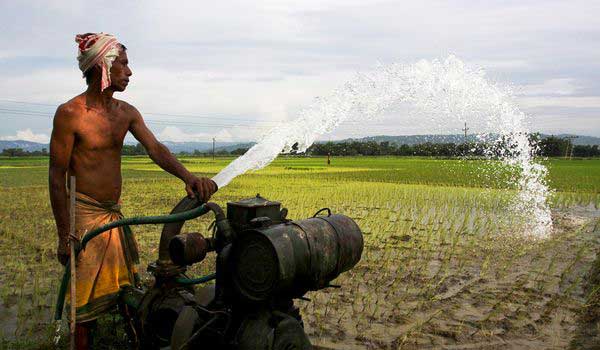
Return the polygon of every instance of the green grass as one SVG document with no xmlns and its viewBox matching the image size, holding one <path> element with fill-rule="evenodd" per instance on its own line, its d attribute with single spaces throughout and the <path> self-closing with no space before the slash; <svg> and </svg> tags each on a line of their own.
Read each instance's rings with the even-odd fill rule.
<svg viewBox="0 0 600 350">
<path fill-rule="evenodd" d="M 551 307 L 577 304 L 580 269 L 598 243 L 587 238 L 579 225 L 557 215 L 557 232 L 549 239 L 536 243 L 519 234 L 520 222 L 509 214 L 508 204 L 514 193 L 508 171 L 485 172 L 494 164 L 478 161 L 388 157 L 333 158 L 329 167 L 325 158 L 280 157 L 267 168 L 241 176 L 217 193 L 212 199 L 224 207 L 226 202 L 260 194 L 266 198 L 282 202 L 293 219 L 307 218 L 324 206 L 352 217 L 364 231 L 366 246 L 361 263 L 336 281 L 343 288 L 309 293 L 312 303 L 301 302 L 308 332 L 314 341 L 325 344 L 350 344 L 386 348 L 439 342 L 441 337 L 456 342 L 494 339 L 499 328 L 511 326 L 506 332 L 525 334 L 530 325 L 532 313 L 546 315 L 543 322 L 552 322 L 555 312 Z M 55 258 L 56 234 L 47 189 L 47 158 L 0 158 L 0 257 L 0 326 L 10 332 L 0 347 L 15 347 L 14 331 L 24 348 L 50 347 L 52 329 L 49 325 L 61 270 Z M 146 157 L 126 157 L 123 161 L 123 211 L 126 216 L 167 214 L 185 193 L 183 183 L 161 170 Z M 549 167 L 548 183 L 556 192 L 550 202 L 556 213 L 578 206 L 599 207 L 600 160 L 575 160 L 551 159 L 543 162 Z M 147 264 L 156 259 L 160 226 L 134 227 L 140 246 L 143 273 Z M 182 158 L 184 165 L 199 175 L 212 176 L 234 158 Z M 184 230 L 205 232 L 211 220 L 206 217 L 185 224 Z M 190 275 L 200 275 L 213 271 L 213 259 L 192 267 Z"/>
<path fill-rule="evenodd" d="M 308 176 L 324 181 L 382 182 L 400 184 L 419 184 L 470 187 L 510 188 L 515 185 L 510 182 L 509 171 L 498 170 L 497 163 L 490 161 L 445 159 L 437 160 L 428 158 L 408 157 L 341 157 L 333 159 L 331 166 L 327 166 L 325 158 L 319 157 L 280 157 L 266 169 L 246 175 L 245 177 L 260 176 L 285 176 L 292 179 L 303 178 Z M 600 159 L 577 160 L 551 159 L 540 161 L 549 168 L 548 186 L 560 192 L 575 192 L 596 193 L 600 192 Z M 0 187 L 20 187 L 47 185 L 47 157 L 31 157 L 29 158 L 0 158 Z M 160 179 L 170 177 L 146 157 L 125 157 L 123 163 L 123 173 L 125 178 L 155 178 Z M 214 160 L 207 158 L 182 158 L 183 163 L 193 171 L 209 175 L 215 174 L 234 158 L 225 157 Z"/>
</svg>

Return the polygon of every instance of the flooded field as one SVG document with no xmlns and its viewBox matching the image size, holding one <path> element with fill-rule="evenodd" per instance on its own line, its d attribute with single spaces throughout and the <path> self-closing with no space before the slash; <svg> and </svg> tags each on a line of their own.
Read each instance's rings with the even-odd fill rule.
<svg viewBox="0 0 600 350">
<path fill-rule="evenodd" d="M 552 160 L 543 162 L 549 169 L 548 186 L 556 191 L 548 200 L 554 226 L 546 239 L 530 234 L 520 218 L 512 217 L 510 205 L 516 191 L 504 182 L 473 176 L 480 168 L 478 161 L 467 161 L 388 157 L 334 158 L 330 166 L 321 158 L 279 158 L 265 169 L 240 176 L 216 194 L 213 200 L 224 206 L 226 202 L 256 195 L 281 202 L 293 219 L 307 218 L 323 207 L 353 217 L 365 234 L 365 248 L 361 262 L 352 270 L 342 275 L 333 283 L 342 286 L 306 294 L 310 301 L 299 301 L 306 329 L 314 344 L 332 349 L 396 349 L 437 348 L 460 349 L 498 348 L 563 348 L 572 343 L 581 343 L 594 316 L 588 311 L 599 289 L 592 286 L 595 277 L 590 273 L 600 244 L 599 216 L 600 160 Z M 62 270 L 55 257 L 56 234 L 47 191 L 47 158 L 0 159 L 1 202 L 0 207 L 0 348 L 51 348 L 55 329 L 51 321 L 59 280 Z M 123 212 L 127 216 L 167 214 L 185 193 L 181 182 L 163 172 L 146 157 L 124 158 Z M 146 265 L 157 258 L 160 226 L 134 227 L 141 250 L 141 268 L 147 282 Z M 108 315 L 101 320 L 98 338 L 105 349 L 123 347 L 118 317 Z M 213 176 L 232 159 L 183 158 L 184 164 L 197 174 Z M 214 260 L 210 258 L 190 269 L 190 275 L 198 276 L 214 271 Z M 205 217 L 186 224 L 186 230 L 206 231 L 211 220 Z M 65 345 L 66 327 L 63 323 L 60 344 Z"/>
</svg>

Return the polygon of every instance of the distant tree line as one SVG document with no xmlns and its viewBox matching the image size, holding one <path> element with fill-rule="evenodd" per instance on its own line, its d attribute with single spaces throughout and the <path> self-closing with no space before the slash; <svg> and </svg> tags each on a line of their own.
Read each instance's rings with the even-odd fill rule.
<svg viewBox="0 0 600 350">
<path fill-rule="evenodd" d="M 456 157 L 469 156 L 500 155 L 505 148 L 500 141 L 491 147 L 484 143 L 426 143 L 411 145 L 403 144 L 399 145 L 387 142 L 378 143 L 374 141 L 365 142 L 353 141 L 351 142 L 331 142 L 314 144 L 305 152 L 311 155 L 354 156 L 361 155 L 365 156 L 382 155 L 413 156 Z M 571 140 L 554 137 L 548 137 L 537 141 L 537 155 L 547 157 L 600 157 L 600 147 L 596 145 L 573 145 Z M 535 134 L 531 139 L 535 139 Z"/>
<path fill-rule="evenodd" d="M 600 147 L 597 145 L 574 145 L 570 139 L 561 138 L 553 136 L 549 136 L 538 141 L 539 154 L 548 157 L 563 157 L 567 156 L 578 157 L 600 157 Z"/>
<path fill-rule="evenodd" d="M 336 156 L 380 156 L 385 155 L 408 156 L 453 157 L 472 156 L 490 156 L 490 149 L 493 157 L 494 151 L 498 155 L 511 149 L 500 140 L 492 147 L 484 143 L 424 143 L 412 145 L 370 141 L 365 142 L 355 141 L 317 143 L 310 146 L 304 154 L 323 156 L 329 155 Z M 535 133 L 529 136 L 532 142 L 537 142 L 538 156 L 551 157 L 600 157 L 600 147 L 596 145 L 573 145 L 570 139 L 561 138 L 552 136 L 541 139 Z M 47 156 L 48 152 L 45 148 L 40 151 L 28 151 L 18 148 L 7 148 L 0 153 L 3 156 L 15 157 L 26 156 Z M 146 149 L 140 144 L 134 145 L 123 145 L 122 155 L 147 155 Z M 239 148 L 231 151 L 220 149 L 215 152 L 215 156 L 241 155 L 245 153 L 249 148 Z M 211 156 L 213 151 L 202 151 L 196 150 L 192 152 L 179 152 L 178 155 L 199 156 Z"/>
<path fill-rule="evenodd" d="M 484 156 L 484 146 L 480 144 L 470 143 L 459 144 L 449 143 L 424 143 L 412 145 L 389 143 L 391 142 L 381 142 L 369 141 L 365 142 L 355 141 L 349 142 L 336 142 L 318 143 L 314 144 L 307 149 L 306 153 L 310 155 L 355 156 L 375 156 L 386 155 L 409 156 L 433 156 L 444 157 L 463 156 L 467 154 Z"/>
<path fill-rule="evenodd" d="M 48 152 L 46 148 L 42 148 L 42 150 L 30 151 L 23 150 L 22 148 L 7 148 L 2 150 L 0 154 L 2 156 L 14 157 L 31 156 L 49 156 Z"/>
<path fill-rule="evenodd" d="M 214 155 L 217 156 L 221 156 L 240 155 L 244 154 L 249 148 L 238 148 L 234 150 L 228 151 L 224 149 L 216 149 Z M 213 154 L 212 150 L 209 151 L 207 150 L 202 151 L 198 150 L 194 150 L 193 152 L 182 151 L 177 153 L 177 155 L 186 156 L 202 156 L 206 157 L 208 156 L 212 156 Z"/>
<path fill-rule="evenodd" d="M 147 152 L 145 148 L 139 143 L 135 144 L 137 145 L 130 145 L 124 144 L 122 148 L 121 153 L 123 155 L 147 155 Z"/>
</svg>

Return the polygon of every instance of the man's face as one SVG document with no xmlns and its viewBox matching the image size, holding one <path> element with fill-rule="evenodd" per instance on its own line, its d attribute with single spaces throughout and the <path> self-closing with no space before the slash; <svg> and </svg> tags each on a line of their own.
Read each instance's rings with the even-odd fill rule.
<svg viewBox="0 0 600 350">
<path fill-rule="evenodd" d="M 129 78 L 132 74 L 131 70 L 128 66 L 128 59 L 127 54 L 125 50 L 120 50 L 119 56 L 113 61 L 112 66 L 110 70 L 111 88 L 115 91 L 121 92 L 125 90 L 129 82 Z"/>
</svg>

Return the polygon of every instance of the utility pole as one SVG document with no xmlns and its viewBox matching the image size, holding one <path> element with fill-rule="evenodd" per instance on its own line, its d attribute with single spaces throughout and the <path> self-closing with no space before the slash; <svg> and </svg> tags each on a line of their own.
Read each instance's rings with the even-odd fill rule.
<svg viewBox="0 0 600 350">
<path fill-rule="evenodd" d="M 464 142 L 466 145 L 467 141 L 467 132 L 469 129 L 468 127 L 467 129 L 467 124 L 465 121 L 464 126 L 464 128 L 462 129 L 464 132 Z"/>
<path fill-rule="evenodd" d="M 213 162 L 215 159 L 215 139 L 213 136 L 213 140 L 212 153 Z"/>
<path fill-rule="evenodd" d="M 574 145 L 572 140 L 578 138 L 578 136 L 576 135 L 572 135 L 570 136 L 566 136 L 563 138 L 568 140 L 566 151 L 565 154 L 565 159 L 567 159 L 572 160 Z M 569 146 L 570 148 L 570 153 L 569 150 Z"/>
</svg>

